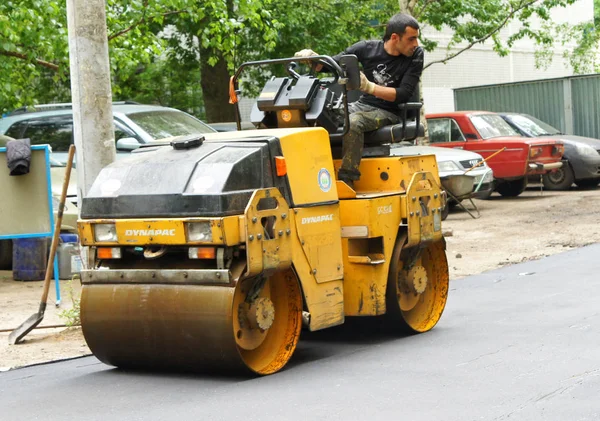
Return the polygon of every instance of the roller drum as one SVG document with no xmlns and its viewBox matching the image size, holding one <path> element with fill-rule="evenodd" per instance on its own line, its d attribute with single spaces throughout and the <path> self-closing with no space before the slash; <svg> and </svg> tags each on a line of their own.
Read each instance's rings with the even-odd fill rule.
<svg viewBox="0 0 600 421">
<path fill-rule="evenodd" d="M 240 281 L 234 286 L 149 284 L 83 284 L 81 301 L 81 319 L 84 336 L 93 354 L 105 363 L 119 367 L 134 368 L 158 368 L 206 372 L 221 371 L 269 374 L 276 372 L 286 364 L 296 347 L 301 327 L 302 301 L 296 276 L 291 270 L 274 274 L 265 282 L 256 301 L 250 305 L 246 299 L 248 293 L 257 290 L 252 288 L 255 280 Z M 256 318 L 258 313 L 260 323 L 249 323 Z"/>
</svg>

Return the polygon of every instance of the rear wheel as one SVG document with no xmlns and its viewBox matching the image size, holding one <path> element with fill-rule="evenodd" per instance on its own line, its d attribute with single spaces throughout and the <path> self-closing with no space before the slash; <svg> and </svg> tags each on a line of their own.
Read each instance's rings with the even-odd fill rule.
<svg viewBox="0 0 600 421">
<path fill-rule="evenodd" d="M 520 195 L 525 189 L 527 185 L 527 181 L 526 176 L 517 180 L 503 181 L 499 183 L 496 188 L 496 191 L 505 197 L 515 197 Z"/>
<path fill-rule="evenodd" d="M 575 182 L 578 187 L 583 188 L 592 188 L 597 187 L 600 182 L 600 179 L 595 178 L 593 179 L 586 179 L 576 180 Z"/>
<path fill-rule="evenodd" d="M 403 249 L 404 240 L 400 240 L 397 244 L 392 259 L 388 280 L 387 295 L 387 314 L 394 324 L 411 332 L 425 332 L 432 329 L 440 319 L 446 304 L 449 281 L 448 266 L 445 251 L 445 244 L 443 240 L 431 243 L 419 253 L 415 248 Z"/>
<path fill-rule="evenodd" d="M 542 180 L 544 187 L 548 190 L 568 190 L 574 182 L 574 175 L 572 169 L 568 163 L 564 163 L 563 167 L 543 175 Z"/>
</svg>

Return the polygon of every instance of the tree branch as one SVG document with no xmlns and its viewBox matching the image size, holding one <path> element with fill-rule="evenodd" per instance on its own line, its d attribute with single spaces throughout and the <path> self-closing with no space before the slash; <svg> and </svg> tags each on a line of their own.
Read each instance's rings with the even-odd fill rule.
<svg viewBox="0 0 600 421">
<path fill-rule="evenodd" d="M 423 70 L 424 70 L 434 64 L 439 63 L 445 63 L 452 59 L 461 54 L 465 51 L 471 48 L 476 44 L 485 42 L 488 39 L 493 35 L 501 30 L 516 13 L 537 2 L 537 0 L 530 0 L 523 3 L 517 8 L 512 10 L 499 25 L 495 26 L 497 27 L 484 36 L 478 39 L 471 42 L 467 46 L 453 54 L 449 55 L 442 59 L 433 61 L 424 66 Z"/>
<path fill-rule="evenodd" d="M 416 14 L 413 14 L 413 17 L 418 20 L 423 13 L 427 8 L 429 5 L 437 1 L 438 0 L 426 0 L 423 5 L 423 6 L 420 7 L 420 13 Z"/>
<path fill-rule="evenodd" d="M 0 55 L 18 58 L 24 60 L 31 60 L 29 57 L 24 54 L 15 52 L 0 50 Z M 34 62 L 39 65 L 53 70 L 58 72 L 59 68 L 60 67 L 56 64 L 39 59 L 33 59 Z"/>
<path fill-rule="evenodd" d="M 108 37 L 108 42 L 116 38 L 129 32 L 145 22 L 149 18 L 145 18 L 145 14 L 137 22 L 126 28 L 113 34 Z M 176 11 L 171 11 L 160 14 L 157 16 L 163 16 L 163 17 L 177 14 L 188 13 L 188 10 L 178 10 Z"/>
</svg>

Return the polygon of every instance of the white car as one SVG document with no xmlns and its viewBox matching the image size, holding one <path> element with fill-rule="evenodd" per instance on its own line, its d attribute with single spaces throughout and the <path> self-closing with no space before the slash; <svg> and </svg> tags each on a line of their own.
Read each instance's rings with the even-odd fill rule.
<svg viewBox="0 0 600 421">
<path fill-rule="evenodd" d="M 494 179 L 492 169 L 484 162 L 471 171 L 465 172 L 483 161 L 482 156 L 476 153 L 459 149 L 453 149 L 431 146 L 423 146 L 405 145 L 401 143 L 392 145 L 390 155 L 397 156 L 435 155 L 438 166 L 439 177 L 447 191 L 449 183 L 444 182 L 455 176 L 465 175 L 472 177 L 472 187 L 470 197 L 475 198 L 486 199 L 490 196 L 494 189 Z M 464 193 L 450 191 L 456 198 L 459 203 L 464 197 Z M 456 204 L 456 202 L 451 195 L 448 195 L 448 203 L 450 207 Z M 444 216 L 447 215 L 448 207 L 444 211 Z"/>
</svg>

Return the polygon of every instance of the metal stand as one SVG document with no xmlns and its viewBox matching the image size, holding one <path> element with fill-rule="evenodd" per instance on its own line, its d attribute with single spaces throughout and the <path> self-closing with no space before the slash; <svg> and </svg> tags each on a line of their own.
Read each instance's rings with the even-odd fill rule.
<svg viewBox="0 0 600 421">
<path fill-rule="evenodd" d="M 476 212 L 476 215 L 474 214 L 462 204 L 462 201 L 460 200 L 455 196 L 448 190 L 446 190 L 447 195 L 451 197 L 457 204 L 460 208 L 467 212 L 473 219 L 477 219 L 481 216 L 477 206 L 475 204 L 470 196 L 467 198 L 462 200 L 469 200 L 471 204 L 473 207 L 473 211 Z"/>
</svg>

